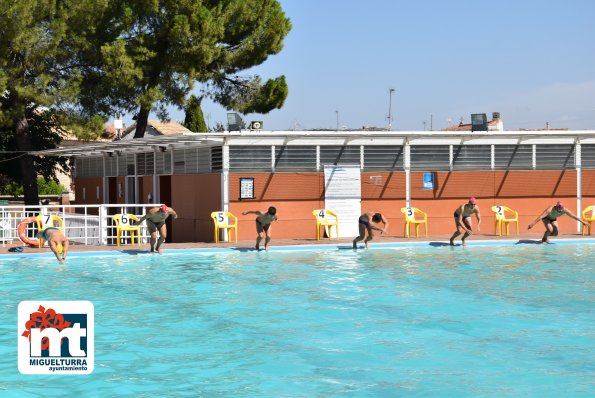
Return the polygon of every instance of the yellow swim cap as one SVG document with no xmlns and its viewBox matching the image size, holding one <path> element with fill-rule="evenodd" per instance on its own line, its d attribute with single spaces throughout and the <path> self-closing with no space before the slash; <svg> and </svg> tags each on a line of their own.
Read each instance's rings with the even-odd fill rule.
<svg viewBox="0 0 595 398">
<path fill-rule="evenodd" d="M 63 246 L 61 244 L 57 244 L 56 247 L 57 252 L 60 254 L 62 254 L 64 250 Z"/>
</svg>

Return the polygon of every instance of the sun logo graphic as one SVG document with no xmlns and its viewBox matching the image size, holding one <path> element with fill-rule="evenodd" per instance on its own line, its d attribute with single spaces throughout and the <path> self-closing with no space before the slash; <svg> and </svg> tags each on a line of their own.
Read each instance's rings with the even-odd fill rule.
<svg viewBox="0 0 595 398">
<path fill-rule="evenodd" d="M 22 301 L 18 307 L 18 367 L 20 372 L 24 374 L 89 374 L 93 371 L 94 363 L 94 308 L 92 303 L 88 301 Z"/>
</svg>

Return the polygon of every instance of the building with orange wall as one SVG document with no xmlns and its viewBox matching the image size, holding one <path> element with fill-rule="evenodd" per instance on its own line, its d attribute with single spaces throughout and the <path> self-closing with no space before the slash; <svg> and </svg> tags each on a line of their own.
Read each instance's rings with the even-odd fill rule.
<svg viewBox="0 0 595 398">
<path fill-rule="evenodd" d="M 279 132 L 250 131 L 215 133 L 189 133 L 71 147 L 39 152 L 42 156 L 69 156 L 75 159 L 75 190 L 78 204 L 119 203 L 166 203 L 178 211 L 179 218 L 170 224 L 168 238 L 175 242 L 213 241 L 212 211 L 227 210 L 239 217 L 239 239 L 251 239 L 255 236 L 254 216 L 241 216 L 245 210 L 266 210 L 270 205 L 278 208 L 279 221 L 274 225 L 274 236 L 280 238 L 315 238 L 315 223 L 312 210 L 328 207 L 330 202 L 342 208 L 340 216 L 340 234 L 344 237 L 352 235 L 358 215 L 366 211 L 381 211 L 390 222 L 390 235 L 402 236 L 404 219 L 400 208 L 411 206 L 428 212 L 429 234 L 448 234 L 454 230 L 452 215 L 455 208 L 473 196 L 477 198 L 482 216 L 481 233 L 495 233 L 494 214 L 490 209 L 493 205 L 505 205 L 518 211 L 521 231 L 548 205 L 563 199 L 568 209 L 579 215 L 585 206 L 595 204 L 595 131 L 436 131 L 428 132 L 356 131 L 342 132 L 325 131 Z M 559 223 L 562 232 L 577 232 L 576 222 L 564 216 Z"/>
</svg>

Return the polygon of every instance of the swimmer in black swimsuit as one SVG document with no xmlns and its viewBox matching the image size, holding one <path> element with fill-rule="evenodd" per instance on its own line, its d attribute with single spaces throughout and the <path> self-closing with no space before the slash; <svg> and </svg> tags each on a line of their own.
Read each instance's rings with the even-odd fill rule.
<svg viewBox="0 0 595 398">
<path fill-rule="evenodd" d="M 60 229 L 53 227 L 49 227 L 37 233 L 37 238 L 47 241 L 49 246 L 51 250 L 55 255 L 58 261 L 62 264 L 65 262 L 68 251 L 69 243 L 68 239 L 64 235 Z"/>
<path fill-rule="evenodd" d="M 160 207 L 151 208 L 147 212 L 138 222 L 140 224 L 147 219 L 147 226 L 151 235 L 150 242 L 150 253 L 154 253 L 156 249 L 159 254 L 162 254 L 161 245 L 166 240 L 167 234 L 167 229 L 165 221 L 170 215 L 174 215 L 174 219 L 178 218 L 177 213 L 172 208 L 168 207 L 163 203 Z M 157 241 L 157 231 L 159 231 L 160 238 Z M 158 245 L 155 245 L 156 241 Z"/>
<path fill-rule="evenodd" d="M 460 206 L 455 210 L 454 215 L 455 223 L 457 230 L 455 231 L 450 239 L 450 245 L 454 247 L 454 239 L 464 232 L 464 234 L 461 240 L 463 246 L 466 246 L 466 239 L 472 234 L 471 215 L 475 214 L 478 222 L 477 227 L 479 232 L 481 220 L 479 208 L 475 198 L 471 197 L 467 203 Z"/>
<path fill-rule="evenodd" d="M 255 214 L 259 217 L 256 218 L 256 228 L 258 236 L 257 236 L 255 248 L 258 252 L 260 249 L 260 243 L 264 237 L 265 239 L 265 250 L 268 251 L 271 238 L 271 225 L 273 221 L 277 221 L 278 219 L 276 215 L 276 208 L 271 206 L 265 214 L 259 211 L 245 211 L 241 213 L 244 215 L 251 214 Z"/>
<path fill-rule="evenodd" d="M 549 236 L 558 236 L 558 225 L 557 218 L 563 215 L 567 215 L 572 218 L 580 222 L 586 226 L 587 224 L 576 216 L 569 210 L 565 209 L 563 201 L 559 201 L 554 205 L 550 206 L 543 211 L 527 228 L 530 229 L 540 220 L 542 221 L 546 229 L 542 239 L 542 243 L 550 243 Z"/>
<path fill-rule="evenodd" d="M 381 234 L 387 233 L 389 224 L 381 213 L 368 212 L 361 215 L 358 220 L 359 232 L 359 236 L 353 240 L 353 248 L 357 250 L 357 242 L 364 240 L 365 247 L 368 248 L 368 242 L 374 239 L 373 231 L 376 230 L 380 231 Z M 381 221 L 384 225 L 384 229 L 377 226 Z M 364 239 L 367 230 L 368 237 Z"/>
</svg>

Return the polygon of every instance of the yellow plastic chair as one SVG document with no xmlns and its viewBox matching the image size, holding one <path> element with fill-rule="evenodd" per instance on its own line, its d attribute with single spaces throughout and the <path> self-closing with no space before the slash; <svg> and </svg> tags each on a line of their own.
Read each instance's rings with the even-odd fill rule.
<svg viewBox="0 0 595 398">
<path fill-rule="evenodd" d="M 131 240 L 131 244 L 134 245 L 135 243 L 135 235 L 137 240 L 137 243 L 140 247 L 141 241 L 140 243 L 141 227 L 139 223 L 138 225 L 139 219 L 136 215 L 132 214 L 123 214 L 119 213 L 114 215 L 113 216 L 113 220 L 116 226 L 116 243 L 119 248 L 120 244 L 122 232 L 128 232 Z M 132 222 L 133 220 L 135 223 L 134 225 Z"/>
<path fill-rule="evenodd" d="M 491 209 L 495 214 L 495 232 L 498 236 L 502 236 L 502 231 L 503 223 L 506 227 L 506 236 L 509 236 L 509 229 L 510 223 L 515 223 L 517 235 L 519 234 L 518 217 L 518 212 L 510 208 L 505 206 L 492 206 Z"/>
<path fill-rule="evenodd" d="M 226 230 L 228 234 L 228 242 L 230 235 L 232 229 L 235 233 L 235 242 L 237 242 L 237 234 L 238 236 L 237 227 L 237 217 L 230 212 L 224 211 L 220 211 L 216 212 L 212 212 L 211 216 L 214 222 L 214 239 L 215 243 L 219 243 L 219 231 L 222 229 Z"/>
<path fill-rule="evenodd" d="M 331 210 L 325 209 L 319 209 L 311 211 L 316 219 L 316 239 L 319 240 L 321 239 L 320 228 L 324 226 L 327 230 L 327 236 L 330 241 L 332 234 L 332 227 L 335 227 L 336 238 L 339 239 L 339 228 L 338 230 L 339 222 L 338 215 Z"/>
<path fill-rule="evenodd" d="M 427 213 L 417 208 L 413 207 L 405 207 L 400 210 L 405 215 L 404 236 L 408 238 L 410 237 L 410 233 L 411 225 L 415 225 L 416 237 L 419 237 L 419 226 L 424 223 L 425 227 L 425 236 L 428 237 L 428 226 Z M 420 218 L 416 218 L 417 214 Z"/>
<path fill-rule="evenodd" d="M 64 234 L 65 229 L 63 220 L 58 216 L 54 214 L 49 214 L 45 215 L 40 213 L 35 219 L 36 224 L 39 231 L 43 231 L 47 228 L 58 228 Z M 39 248 L 43 247 L 45 241 L 43 238 L 39 238 L 38 241 Z"/>
<path fill-rule="evenodd" d="M 591 235 L 591 224 L 595 219 L 595 206 L 587 206 L 582 212 L 582 221 L 586 222 L 589 226 L 582 225 L 581 228 L 582 235 L 586 234 L 585 233 L 585 229 L 587 229 L 588 233 L 588 235 Z M 591 213 L 589 217 L 587 216 L 590 212 Z"/>
</svg>

